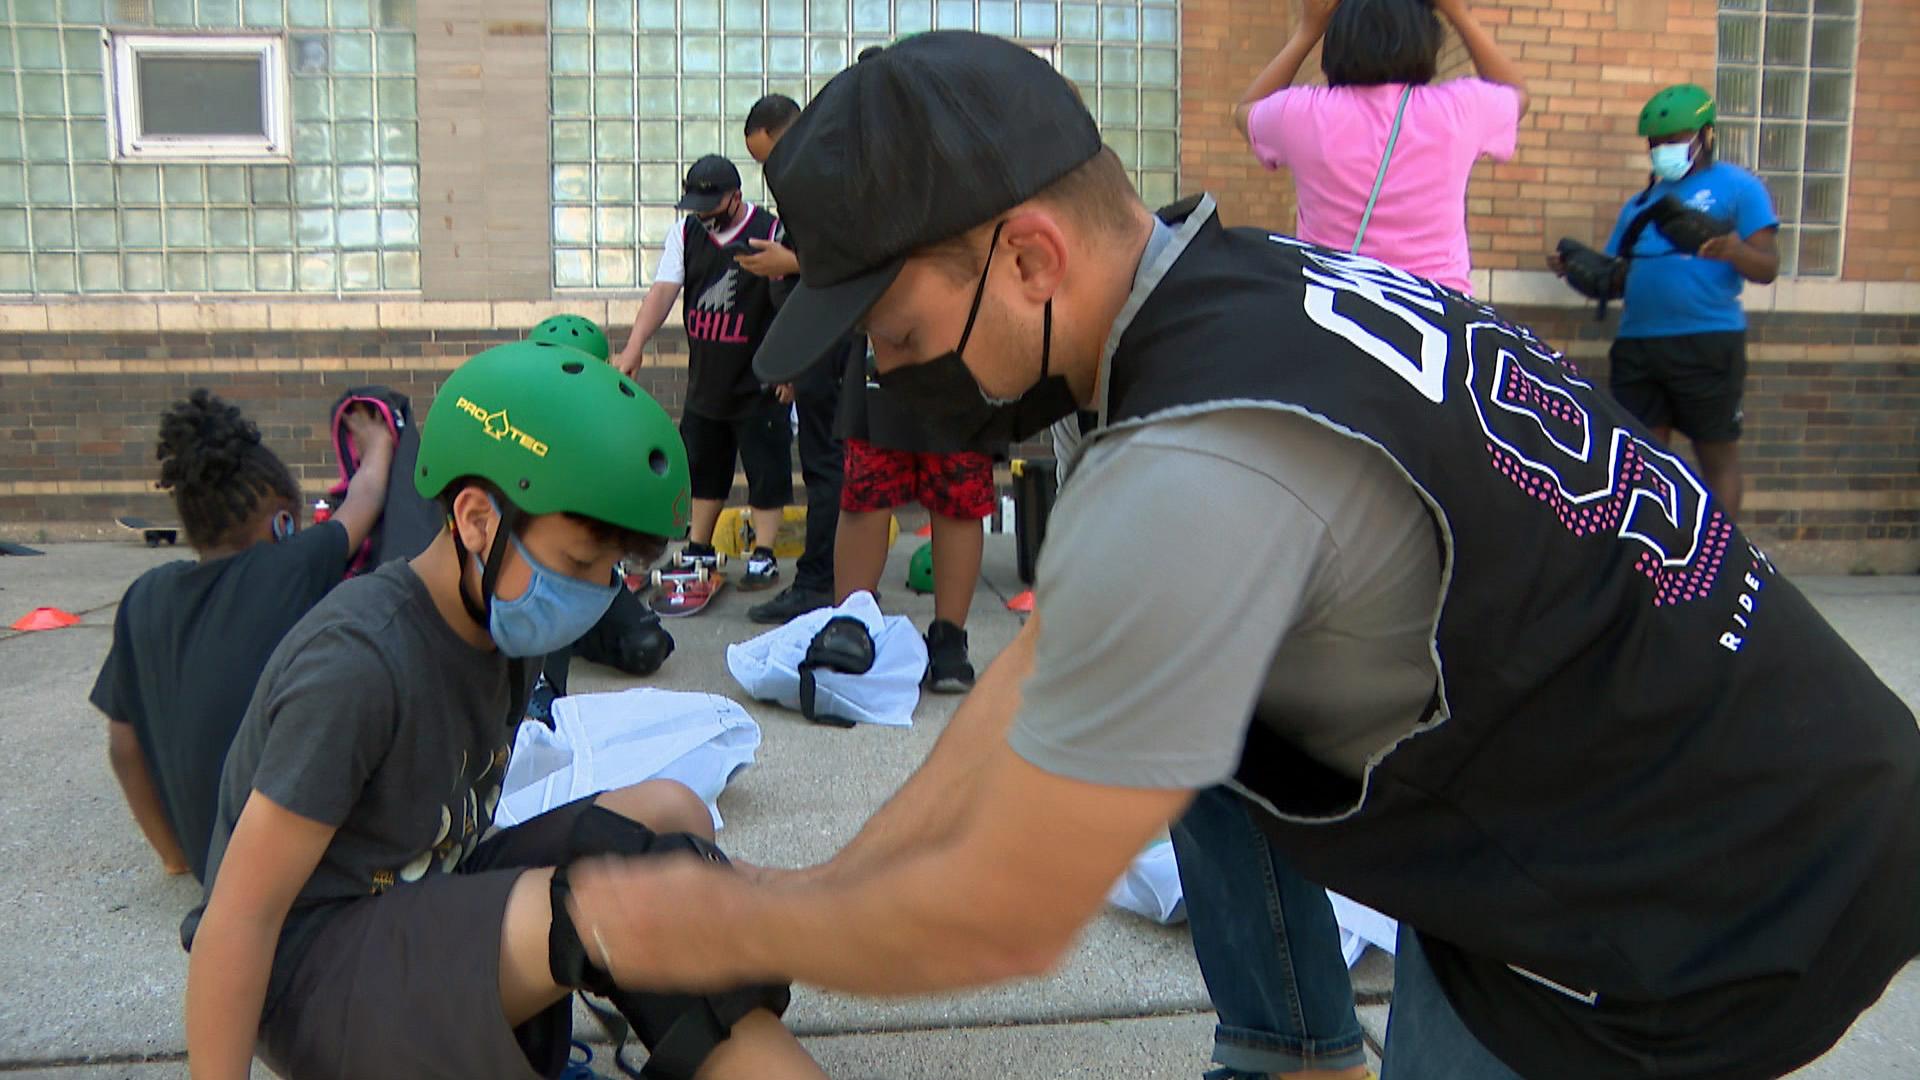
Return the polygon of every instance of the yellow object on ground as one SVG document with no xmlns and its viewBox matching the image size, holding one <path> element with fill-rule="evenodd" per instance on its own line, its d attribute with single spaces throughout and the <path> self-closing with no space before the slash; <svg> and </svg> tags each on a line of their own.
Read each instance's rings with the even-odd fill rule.
<svg viewBox="0 0 1920 1080">
<path fill-rule="evenodd" d="M 722 510 L 716 526 L 713 542 L 716 550 L 733 558 L 744 558 L 750 555 L 753 545 L 750 511 L 740 507 L 729 507 Z M 776 559 L 797 559 L 804 553 L 807 512 L 805 506 L 790 506 L 783 509 L 782 523 L 773 544 Z M 889 525 L 889 547 L 899 536 L 898 518 L 891 518 Z"/>
</svg>

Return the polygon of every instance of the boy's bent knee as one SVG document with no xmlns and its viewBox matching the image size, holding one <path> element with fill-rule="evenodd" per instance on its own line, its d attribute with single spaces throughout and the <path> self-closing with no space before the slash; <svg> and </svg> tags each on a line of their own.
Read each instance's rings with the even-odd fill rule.
<svg viewBox="0 0 1920 1080">
<path fill-rule="evenodd" d="M 658 833 L 690 833 L 711 840 L 714 834 L 711 814 L 703 800 L 686 785 L 671 779 L 657 779 L 603 793 L 595 798 L 596 805 L 642 824 Z"/>
</svg>

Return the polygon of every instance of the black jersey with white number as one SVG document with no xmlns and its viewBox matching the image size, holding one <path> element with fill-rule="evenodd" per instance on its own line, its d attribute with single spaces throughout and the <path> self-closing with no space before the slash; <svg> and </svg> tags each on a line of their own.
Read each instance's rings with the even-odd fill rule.
<svg viewBox="0 0 1920 1080">
<path fill-rule="evenodd" d="M 752 372 L 752 358 L 777 313 L 769 280 L 738 267 L 736 257 L 755 253 L 751 240 L 780 240 L 783 236 L 778 219 L 761 207 L 752 207 L 750 219 L 723 245 L 691 215 L 682 222 L 685 266 L 683 317 L 689 344 L 689 370 L 686 402 L 688 410 L 711 419 L 736 419 L 775 407 L 774 397 Z"/>
<path fill-rule="evenodd" d="M 1444 564 L 1434 632 L 1434 697 L 1425 721 L 1354 780 L 1318 764 L 1274 733 L 1286 725 L 1253 724 L 1236 781 L 1297 870 L 1415 927 L 1450 1000 L 1478 1038 L 1523 1075 L 1549 1077 L 1758 1077 L 1788 1070 L 1825 1050 L 1920 946 L 1920 734 L 1912 714 L 1733 523 L 1692 470 L 1533 334 L 1463 296 L 1379 263 L 1254 230 L 1229 230 L 1190 208 L 1176 212 L 1178 257 L 1122 336 L 1102 384 L 1102 435 L 1192 411 L 1262 404 L 1307 416 L 1389 455 L 1429 504 Z"/>
</svg>

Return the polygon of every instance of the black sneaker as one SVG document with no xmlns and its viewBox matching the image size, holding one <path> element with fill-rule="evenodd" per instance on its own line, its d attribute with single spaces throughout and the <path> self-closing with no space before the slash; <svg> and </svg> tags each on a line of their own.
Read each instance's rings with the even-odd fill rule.
<svg viewBox="0 0 1920 1080">
<path fill-rule="evenodd" d="M 782 591 L 773 599 L 748 609 L 748 618 L 758 624 L 777 625 L 783 624 L 800 615 L 833 604 L 833 595 L 825 591 L 805 589 L 796 584 Z"/>
<path fill-rule="evenodd" d="M 688 541 L 673 558 L 668 569 L 672 572 L 686 573 L 698 566 L 704 566 L 711 570 L 718 566 L 719 558 L 713 545 Z"/>
<path fill-rule="evenodd" d="M 962 693 L 972 689 L 975 679 L 975 672 L 968 655 L 968 637 L 966 631 L 948 620 L 935 620 L 930 626 L 925 636 L 929 657 L 929 664 L 925 682 L 933 691 L 941 693 Z"/>
<path fill-rule="evenodd" d="M 746 569 L 738 586 L 743 591 L 759 591 L 773 586 L 778 580 L 780 575 L 772 548 L 756 547 L 747 561 Z"/>
</svg>

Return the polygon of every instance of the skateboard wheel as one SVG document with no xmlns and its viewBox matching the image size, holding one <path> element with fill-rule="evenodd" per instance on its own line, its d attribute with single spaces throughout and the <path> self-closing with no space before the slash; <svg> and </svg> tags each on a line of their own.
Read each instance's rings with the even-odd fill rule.
<svg viewBox="0 0 1920 1080">
<path fill-rule="evenodd" d="M 656 588 L 660 586 L 662 581 L 662 572 L 658 569 L 650 570 L 649 582 Z"/>
</svg>

